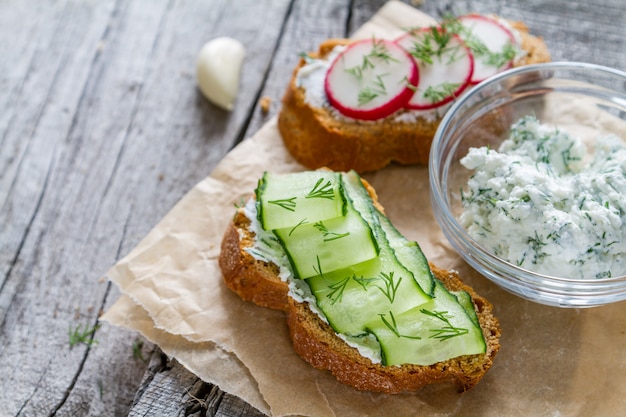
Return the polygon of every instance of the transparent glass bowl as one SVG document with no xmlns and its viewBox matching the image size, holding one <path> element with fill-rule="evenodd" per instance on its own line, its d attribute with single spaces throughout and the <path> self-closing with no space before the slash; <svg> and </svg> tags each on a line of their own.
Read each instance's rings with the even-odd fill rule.
<svg viewBox="0 0 626 417">
<path fill-rule="evenodd" d="M 535 115 L 540 122 L 561 126 L 572 135 L 591 141 L 598 136 L 613 133 L 626 141 L 626 73 L 616 70 L 591 64 L 570 62 L 555 62 L 515 68 L 502 73 L 482 83 L 461 97 L 449 110 L 437 130 L 431 150 L 429 166 L 431 199 L 435 216 L 447 239 L 466 262 L 484 276 L 505 289 L 523 298 L 543 304 L 562 307 L 593 307 L 626 299 L 626 276 L 603 279 L 571 279 L 538 274 L 501 259 L 473 240 L 458 221 L 463 209 L 461 201 L 461 189 L 466 187 L 471 172 L 462 166 L 459 161 L 471 147 L 489 146 L 496 150 L 502 141 L 508 137 L 511 124 L 527 115 Z"/>
</svg>

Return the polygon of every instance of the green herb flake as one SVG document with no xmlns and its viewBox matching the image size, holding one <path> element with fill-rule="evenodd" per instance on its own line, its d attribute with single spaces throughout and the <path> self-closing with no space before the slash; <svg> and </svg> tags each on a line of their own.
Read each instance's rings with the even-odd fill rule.
<svg viewBox="0 0 626 417">
<path fill-rule="evenodd" d="M 428 100 L 432 103 L 436 103 L 441 101 L 447 97 L 453 96 L 455 91 L 459 88 L 460 84 L 458 83 L 451 83 L 445 82 L 434 86 L 430 86 L 423 92 L 423 97 Z"/>
<path fill-rule="evenodd" d="M 514 45 L 509 42 L 503 48 L 500 52 L 489 52 L 486 61 L 488 65 L 498 68 L 503 66 L 516 57 L 517 51 Z"/>
<path fill-rule="evenodd" d="M 377 40 L 374 38 L 372 38 L 372 46 L 373 44 L 372 51 L 365 58 L 376 58 L 386 63 L 395 62 L 399 62 L 398 60 L 392 57 L 384 41 L 382 40 Z"/>
<path fill-rule="evenodd" d="M 430 329 L 433 334 L 429 337 L 444 341 L 454 337 L 463 335 L 468 333 L 470 331 L 465 328 L 461 328 L 453 326 L 447 316 L 448 312 L 446 311 L 432 311 L 425 309 L 421 309 L 420 312 L 426 315 L 436 318 L 446 324 L 442 328 Z"/>
<path fill-rule="evenodd" d="M 351 232 L 340 233 L 332 232 L 326 227 L 322 221 L 318 221 L 313 225 L 317 230 L 321 232 L 323 237 L 323 241 L 326 242 L 337 240 L 341 238 L 349 236 Z"/>
<path fill-rule="evenodd" d="M 268 201 L 268 204 L 271 204 L 276 205 L 280 207 L 289 211 L 294 212 L 296 207 L 296 197 L 290 197 L 292 198 L 275 200 Z"/>
<path fill-rule="evenodd" d="M 370 102 L 380 95 L 379 94 L 375 92 L 370 88 L 369 87 L 365 87 L 359 92 L 358 97 L 358 106 L 362 106 Z"/>
<path fill-rule="evenodd" d="M 335 196 L 331 181 L 329 180 L 323 184 L 324 180 L 322 177 L 316 183 L 313 188 L 304 198 L 320 198 L 334 200 Z"/>
<path fill-rule="evenodd" d="M 297 55 L 301 58 L 308 64 L 314 61 L 314 57 L 313 59 L 308 53 L 304 52 L 301 52 Z"/>
<path fill-rule="evenodd" d="M 77 344 L 82 343 L 90 346 L 99 343 L 92 337 L 101 325 L 97 323 L 94 327 L 83 326 L 79 324 L 74 329 L 70 324 L 68 333 L 70 348 L 73 348 Z"/>
<path fill-rule="evenodd" d="M 413 336 L 405 335 L 401 334 L 398 328 L 397 323 L 392 311 L 388 312 L 390 319 L 386 319 L 386 314 L 379 314 L 380 317 L 384 325 L 390 330 L 399 338 L 405 338 L 417 340 L 421 340 L 421 337 L 417 336 Z"/>
<path fill-rule="evenodd" d="M 402 280 L 402 276 L 396 281 L 394 278 L 394 272 L 392 271 L 388 273 L 381 273 L 381 278 L 384 284 L 384 287 L 380 286 L 376 287 L 386 296 L 390 303 L 394 302 L 397 291 Z"/>
<path fill-rule="evenodd" d="M 353 275 L 352 279 L 362 287 L 364 291 L 367 291 L 370 284 L 378 280 L 378 278 L 364 278 L 363 276 L 359 277 L 355 276 L 357 274 Z"/>
<path fill-rule="evenodd" d="M 363 70 L 360 66 L 357 66 L 353 67 L 345 69 L 346 72 L 354 76 L 358 81 L 362 81 L 363 79 Z"/>
<path fill-rule="evenodd" d="M 132 347 L 133 357 L 135 360 L 139 360 L 143 362 L 146 362 L 147 360 L 143 355 L 142 351 L 144 344 L 143 340 L 138 339 L 133 342 Z"/>
<path fill-rule="evenodd" d="M 352 277 L 348 276 L 343 279 L 339 281 L 328 286 L 332 290 L 327 296 L 331 301 L 332 304 L 334 304 L 338 301 L 341 301 L 346 287 L 351 278 Z"/>
</svg>

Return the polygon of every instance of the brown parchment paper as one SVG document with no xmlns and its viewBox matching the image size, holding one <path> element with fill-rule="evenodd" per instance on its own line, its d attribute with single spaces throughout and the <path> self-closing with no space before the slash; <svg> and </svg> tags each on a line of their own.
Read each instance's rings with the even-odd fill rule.
<svg viewBox="0 0 626 417">
<path fill-rule="evenodd" d="M 313 369 L 294 353 L 288 335 L 284 314 L 245 303 L 224 287 L 217 263 L 221 238 L 234 212 L 234 204 L 251 194 L 262 171 L 287 172 L 304 170 L 285 150 L 276 127 L 276 120 L 272 119 L 260 130 L 231 151 L 209 176 L 188 192 L 139 245 L 107 272 L 107 277 L 118 285 L 123 295 L 103 316 L 103 320 L 137 331 L 202 379 L 240 397 L 268 415 L 351 416 L 427 415 L 434 416 L 617 416 L 626 406 L 626 303 L 586 310 L 553 308 L 526 301 L 505 292 L 476 273 L 452 250 L 436 223 L 430 204 L 427 167 L 406 167 L 392 166 L 365 176 L 376 189 L 389 217 L 406 236 L 419 242 L 430 261 L 441 267 L 458 270 L 465 281 L 493 303 L 503 331 L 500 350 L 493 367 L 479 385 L 467 393 L 459 394 L 450 386 L 431 386 L 415 394 L 389 395 L 359 392 L 339 383 L 328 373 Z M 402 3 L 391 1 L 353 36 L 393 37 L 403 28 L 431 22 L 429 17 Z"/>
</svg>

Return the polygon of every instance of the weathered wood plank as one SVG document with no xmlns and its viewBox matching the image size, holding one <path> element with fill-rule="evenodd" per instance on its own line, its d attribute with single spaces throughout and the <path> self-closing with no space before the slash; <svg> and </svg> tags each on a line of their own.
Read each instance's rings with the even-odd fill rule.
<svg viewBox="0 0 626 417">
<path fill-rule="evenodd" d="M 97 278 L 123 254 L 134 246 L 180 197 L 207 173 L 231 146 L 251 108 L 271 58 L 271 49 L 279 36 L 276 29 L 257 35 L 263 25 L 279 29 L 287 2 L 169 1 L 139 1 L 131 2 L 58 2 L 40 11 L 41 34 L 28 33 L 31 40 L 6 44 L 29 45 L 35 40 L 33 57 L 21 77 L 11 78 L 11 86 L 0 101 L 11 114 L 3 117 L 2 150 L 2 179 L 0 214 L 1 239 L 0 346 L 0 415 L 125 415 L 147 364 L 133 358 L 132 345 L 136 336 L 119 329 L 102 328 L 95 336 L 99 343 L 90 348 L 80 344 L 69 349 L 68 328 L 80 324 L 88 328 L 95 324 L 99 312 L 116 292 Z M 207 103 L 194 87 L 195 56 L 201 45 L 217 35 L 237 36 L 251 51 L 249 69 L 243 76 L 237 110 L 228 114 Z M 11 14 L 13 19 L 28 19 L 28 9 L 16 8 L 25 15 Z M 3 2 L 3 17 L 12 13 L 11 2 Z"/>
<path fill-rule="evenodd" d="M 135 402 L 129 413 L 129 417 L 137 417 L 149 415 L 168 416 L 193 416 L 216 415 L 222 417 L 233 417 L 237 416 L 260 417 L 264 415 L 238 398 L 222 392 L 218 387 L 205 383 L 189 372 L 175 360 L 168 360 L 163 354 L 155 354 L 152 358 L 151 362 L 142 385 L 143 389 L 139 391 Z M 163 398 L 177 398 L 177 401 L 162 401 Z"/>
<path fill-rule="evenodd" d="M 272 65 L 260 96 L 271 99 L 270 109 L 266 114 L 261 111 L 258 103 L 252 115 L 252 119 L 241 139 L 252 136 L 271 117 L 276 114 L 280 108 L 280 102 L 284 93 L 286 86 L 299 59 L 299 53 L 317 50 L 320 43 L 328 38 L 339 38 L 349 36 L 348 28 L 351 12 L 349 0 L 328 0 L 316 2 L 299 1 L 295 0 L 285 23 L 281 38 L 272 60 Z"/>
</svg>

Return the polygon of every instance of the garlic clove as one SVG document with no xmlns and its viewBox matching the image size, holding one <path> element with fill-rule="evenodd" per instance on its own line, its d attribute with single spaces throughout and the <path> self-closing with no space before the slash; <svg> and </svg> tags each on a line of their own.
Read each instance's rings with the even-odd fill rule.
<svg viewBox="0 0 626 417">
<path fill-rule="evenodd" d="M 226 37 L 220 37 L 210 41 L 203 46 L 198 54 L 196 66 L 196 72 L 197 82 L 200 90 L 205 97 L 214 104 L 224 109 L 229 111 L 233 109 L 235 100 L 239 89 L 239 80 L 243 61 L 245 54 L 245 49 L 241 43 L 234 39 Z"/>
</svg>

